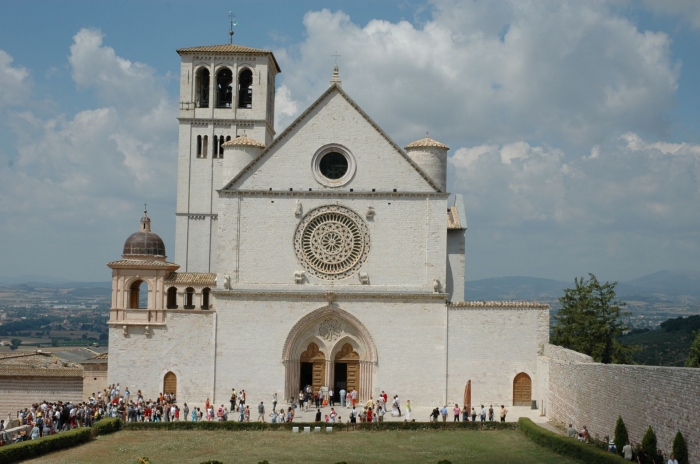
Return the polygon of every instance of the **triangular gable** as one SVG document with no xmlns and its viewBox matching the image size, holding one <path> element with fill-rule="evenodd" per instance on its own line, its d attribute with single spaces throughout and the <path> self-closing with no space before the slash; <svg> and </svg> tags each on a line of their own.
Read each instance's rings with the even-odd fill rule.
<svg viewBox="0 0 700 464">
<path fill-rule="evenodd" d="M 255 170 L 268 153 L 285 140 L 294 129 L 296 127 L 307 119 L 312 112 L 332 93 L 336 92 L 344 98 L 348 103 L 354 109 L 397 151 L 415 170 L 435 192 L 441 192 L 437 185 L 431 179 L 386 133 L 386 132 L 371 119 L 367 113 L 344 92 L 341 87 L 333 84 L 313 103 L 303 112 L 276 138 L 253 160 L 236 175 L 231 181 L 227 183 L 223 190 L 231 189 L 241 178 L 249 172 Z"/>
</svg>

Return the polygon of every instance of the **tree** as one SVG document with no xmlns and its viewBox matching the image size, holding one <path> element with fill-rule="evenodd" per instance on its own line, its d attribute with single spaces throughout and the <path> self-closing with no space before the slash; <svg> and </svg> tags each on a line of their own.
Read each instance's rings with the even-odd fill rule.
<svg viewBox="0 0 700 464">
<path fill-rule="evenodd" d="M 627 430 L 624 422 L 621 416 L 619 416 L 614 430 L 614 443 L 616 447 L 618 454 L 622 455 L 622 450 L 625 445 L 629 442 L 629 438 Z"/>
<path fill-rule="evenodd" d="M 11 339 L 11 345 L 17 347 L 19 347 L 21 345 L 22 341 L 21 339 L 17 339 L 15 338 L 16 339 Z"/>
<path fill-rule="evenodd" d="M 647 430 L 642 439 L 642 446 L 649 456 L 655 456 L 657 453 L 657 439 L 655 433 L 650 425 Z"/>
<path fill-rule="evenodd" d="M 106 333 L 101 333 L 99 336 L 99 340 L 101 341 L 105 341 L 108 340 L 108 334 Z"/>
<path fill-rule="evenodd" d="M 618 282 L 600 284 L 594 275 L 589 273 L 589 281 L 582 277 L 575 279 L 575 288 L 564 289 L 564 296 L 559 299 L 561 306 L 555 318 L 556 324 L 553 330 L 552 343 L 589 355 L 597 362 L 608 363 L 630 363 L 634 348 L 622 345 L 617 339 L 629 328 L 622 318 L 631 314 L 620 309 L 627 304 L 616 299 L 615 287 Z"/>
<path fill-rule="evenodd" d="M 694 331 L 695 338 L 692 344 L 689 355 L 685 363 L 685 367 L 691 367 L 700 368 L 700 330 L 695 332 Z"/>
<path fill-rule="evenodd" d="M 673 442 L 672 449 L 674 455 L 679 464 L 689 464 L 688 455 L 688 451 L 687 444 L 682 434 L 679 429 L 676 435 Z"/>
</svg>

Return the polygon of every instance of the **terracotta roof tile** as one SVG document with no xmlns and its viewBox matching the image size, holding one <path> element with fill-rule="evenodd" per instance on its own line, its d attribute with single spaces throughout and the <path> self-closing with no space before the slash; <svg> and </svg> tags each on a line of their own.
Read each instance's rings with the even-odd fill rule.
<svg viewBox="0 0 700 464">
<path fill-rule="evenodd" d="M 177 53 L 181 55 L 184 53 L 216 53 L 223 54 L 242 53 L 257 54 L 270 55 L 274 63 L 277 72 L 282 72 L 272 52 L 268 50 L 258 49 L 235 44 L 222 44 L 218 45 L 199 46 L 182 48 L 177 50 Z"/>
<path fill-rule="evenodd" d="M 240 146 L 247 146 L 252 147 L 265 148 L 264 144 L 244 135 L 243 136 L 239 136 L 231 140 L 227 141 L 221 145 L 222 148 L 226 148 Z"/>
<path fill-rule="evenodd" d="M 456 307 L 492 308 L 524 308 L 549 309 L 550 307 L 548 304 L 525 301 L 466 301 L 462 302 L 449 302 L 447 306 Z"/>
<path fill-rule="evenodd" d="M 441 148 L 449 150 L 449 146 L 430 138 L 427 135 L 426 137 L 417 141 L 411 143 L 405 146 L 404 149 L 421 148 L 431 147 L 436 148 Z"/>
<path fill-rule="evenodd" d="M 180 284 L 203 285 L 216 286 L 216 273 L 203 273 L 185 272 L 181 273 L 177 272 L 173 272 L 165 278 L 165 283 L 175 285 Z"/>
<path fill-rule="evenodd" d="M 84 372 L 81 365 L 70 362 L 64 362 L 51 354 L 31 352 L 32 353 L 12 353 L 0 355 L 0 376 L 30 376 L 53 377 L 82 377 Z"/>
<path fill-rule="evenodd" d="M 179 265 L 165 261 L 153 260 L 135 260 L 123 259 L 121 260 L 115 261 L 107 263 L 107 266 L 112 267 L 174 267 L 179 268 Z"/>
</svg>

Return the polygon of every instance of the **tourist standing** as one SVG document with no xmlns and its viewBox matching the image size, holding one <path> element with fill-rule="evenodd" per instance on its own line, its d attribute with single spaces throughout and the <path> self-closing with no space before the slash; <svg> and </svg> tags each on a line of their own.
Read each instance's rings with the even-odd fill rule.
<svg viewBox="0 0 700 464">
<path fill-rule="evenodd" d="M 490 405 L 489 410 L 489 421 L 494 421 L 494 414 L 493 405 Z"/>
<path fill-rule="evenodd" d="M 460 418 L 460 413 L 461 409 L 459 407 L 456 403 L 453 409 L 453 413 L 454 419 L 453 417 L 453 422 L 459 422 Z"/>
<path fill-rule="evenodd" d="M 406 420 L 409 421 L 411 420 L 411 414 L 412 410 L 410 400 L 407 400 L 406 407 Z"/>
<path fill-rule="evenodd" d="M 354 387 L 352 391 L 351 397 L 353 408 L 355 407 L 357 402 L 358 394 L 357 390 Z"/>
<path fill-rule="evenodd" d="M 258 406 L 258 422 L 265 422 L 265 409 L 262 400 Z"/>
<path fill-rule="evenodd" d="M 236 409 L 236 398 L 237 400 L 236 391 L 234 387 L 232 390 L 231 398 L 230 396 L 230 402 L 231 410 L 233 413 Z"/>
<path fill-rule="evenodd" d="M 339 392 L 340 402 L 341 403 L 340 405 L 341 407 L 345 407 L 346 403 L 346 392 L 344 388 L 341 388 Z"/>
<path fill-rule="evenodd" d="M 400 400 L 397 394 L 394 397 L 394 403 L 398 413 L 399 418 L 401 415 L 400 404 Z"/>
<path fill-rule="evenodd" d="M 506 420 L 507 410 L 504 405 L 501 405 L 500 416 L 500 420 L 501 422 L 505 422 Z"/>
<path fill-rule="evenodd" d="M 328 392 L 328 405 L 332 407 L 334 406 L 334 392 L 332 388 L 330 388 Z"/>
<path fill-rule="evenodd" d="M 477 421 L 476 420 L 476 415 L 477 415 L 474 407 L 472 407 L 471 412 L 471 417 L 473 422 Z"/>
<path fill-rule="evenodd" d="M 276 409 L 276 408 L 278 401 L 278 396 L 276 392 L 275 392 L 272 399 L 273 407 L 272 411 L 274 412 Z"/>
<path fill-rule="evenodd" d="M 462 409 L 461 411 L 462 413 L 462 421 L 464 422 L 468 422 L 469 418 L 469 409 L 467 404 L 465 404 Z"/>
<path fill-rule="evenodd" d="M 187 403 L 184 403 L 183 411 L 184 415 L 185 421 L 188 421 L 188 416 L 190 411 L 188 406 Z"/>
<path fill-rule="evenodd" d="M 678 460 L 676 459 L 674 454 L 672 453 L 670 456 L 669 460 L 668 460 L 667 464 L 679 464 Z"/>
<path fill-rule="evenodd" d="M 484 406 L 485 405 L 481 405 L 480 418 L 482 423 L 483 422 L 486 420 L 486 410 Z"/>
<path fill-rule="evenodd" d="M 445 405 L 440 409 L 440 413 L 442 417 L 443 422 L 446 422 L 447 415 L 448 411 L 446 405 Z"/>
<path fill-rule="evenodd" d="M 567 431 L 567 436 L 570 438 L 576 438 L 577 434 L 577 430 L 575 429 L 571 423 L 570 423 L 568 428 Z"/>
</svg>

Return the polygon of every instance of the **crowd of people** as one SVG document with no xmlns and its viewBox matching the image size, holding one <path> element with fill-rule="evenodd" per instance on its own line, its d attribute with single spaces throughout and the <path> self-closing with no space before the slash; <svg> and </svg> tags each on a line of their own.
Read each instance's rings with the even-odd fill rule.
<svg viewBox="0 0 700 464">
<path fill-rule="evenodd" d="M 668 460 L 666 460 L 661 450 L 657 450 L 657 454 L 652 454 L 645 450 L 643 445 L 637 445 L 633 442 L 627 442 L 622 448 L 622 450 L 618 450 L 613 440 L 608 443 L 608 451 L 615 454 L 621 454 L 624 459 L 630 461 L 640 464 L 679 464 L 672 452 Z M 591 442 L 591 437 L 586 425 L 580 431 L 573 427 L 573 424 L 569 424 L 567 431 L 568 438 L 576 439 L 581 442 L 586 443 Z"/>
</svg>

